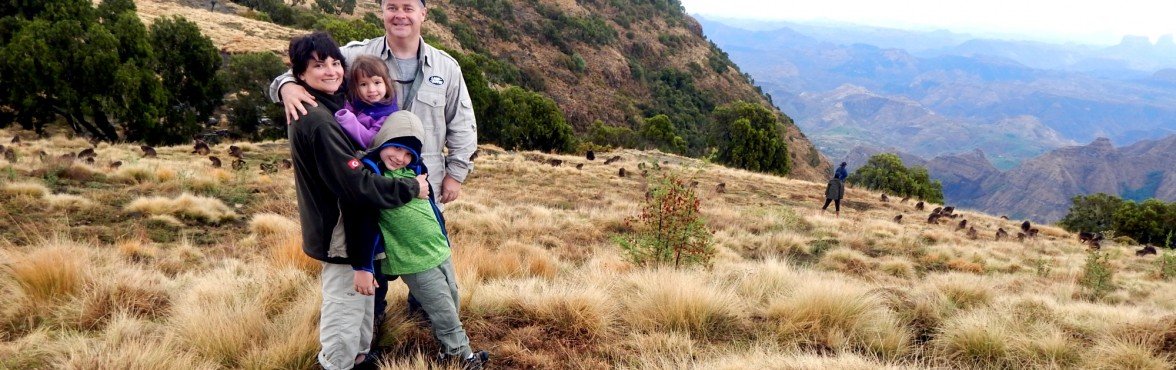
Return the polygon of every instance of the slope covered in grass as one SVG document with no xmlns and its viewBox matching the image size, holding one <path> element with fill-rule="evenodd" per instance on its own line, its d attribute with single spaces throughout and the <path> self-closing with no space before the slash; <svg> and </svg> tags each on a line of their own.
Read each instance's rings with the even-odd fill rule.
<svg viewBox="0 0 1176 370">
<path fill-rule="evenodd" d="M 483 147 L 461 198 L 446 208 L 462 293 L 462 318 L 475 346 L 492 351 L 495 368 L 587 369 L 896 368 L 1114 368 L 1167 369 L 1176 365 L 1176 282 L 1162 278 L 1156 256 L 1136 257 L 1131 246 L 1103 245 L 1112 282 L 1098 294 L 1080 283 L 1088 262 L 1086 248 L 1072 235 L 1048 225 L 1031 241 L 992 240 L 997 227 L 1015 233 L 1019 223 L 962 210 L 980 238 L 970 239 L 953 224 L 928 224 L 912 203 L 878 202 L 878 194 L 849 188 L 841 218 L 819 212 L 824 185 L 730 169 L 658 152 L 623 151 L 597 154 L 597 158 L 622 157 L 615 163 Z M 94 163 L 60 161 L 60 156 L 90 147 L 85 141 L 58 137 L 36 140 L 23 131 L 15 161 L 0 160 L 0 302 L 0 368 L 248 368 L 312 368 L 317 347 L 318 284 L 316 263 L 300 254 L 294 187 L 289 169 L 264 174 L 257 165 L 288 157 L 285 142 L 241 143 L 247 165 L 241 170 L 216 168 L 184 146 L 157 148 L 158 158 L 142 158 L 137 146 L 100 144 Z M 637 267 L 625 260 L 613 237 L 632 229 L 625 219 L 637 214 L 648 184 L 663 170 L 696 180 L 704 218 L 719 249 L 711 267 L 675 270 Z M 436 349 L 426 326 L 405 314 L 404 285 L 393 282 L 383 345 L 393 354 L 383 365 L 387 369 L 419 369 Z M 227 158 L 228 142 L 213 146 L 213 155 Z M 5 146 L 16 131 L 0 131 Z"/>
</svg>

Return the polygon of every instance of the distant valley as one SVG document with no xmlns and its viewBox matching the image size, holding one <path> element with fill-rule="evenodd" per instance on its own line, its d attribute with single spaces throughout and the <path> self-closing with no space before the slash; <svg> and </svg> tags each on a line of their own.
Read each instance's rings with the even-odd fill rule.
<svg viewBox="0 0 1176 370">
<path fill-rule="evenodd" d="M 880 151 L 899 153 L 907 164 L 926 166 L 933 177 L 942 181 L 948 202 L 997 214 L 1054 222 L 1065 214 L 1073 195 L 1103 192 L 1134 199 L 1153 197 L 1176 201 L 1176 173 L 1172 169 L 1176 154 L 1176 44 L 1170 35 L 1152 43 L 1142 37 L 1126 37 L 1115 46 L 1060 45 L 1026 41 L 987 40 L 945 31 L 921 32 L 863 27 L 717 20 L 697 15 L 705 34 L 718 45 L 771 96 L 774 103 L 791 116 L 824 155 L 836 163 L 847 159 L 853 168 Z"/>
</svg>

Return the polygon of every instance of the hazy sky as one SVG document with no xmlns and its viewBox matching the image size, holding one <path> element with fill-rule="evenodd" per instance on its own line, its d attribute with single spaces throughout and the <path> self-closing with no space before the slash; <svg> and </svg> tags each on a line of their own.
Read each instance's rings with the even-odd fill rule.
<svg viewBox="0 0 1176 370">
<path fill-rule="evenodd" d="M 906 29 L 940 28 L 962 33 L 1024 35 L 1037 39 L 1057 41 L 1061 40 L 1086 43 L 1115 44 L 1124 34 L 1149 36 L 1153 41 L 1162 34 L 1176 34 L 1176 0 L 883 0 L 680 0 L 687 12 L 693 14 L 759 19 L 777 19 L 797 21 L 838 21 Z"/>
</svg>

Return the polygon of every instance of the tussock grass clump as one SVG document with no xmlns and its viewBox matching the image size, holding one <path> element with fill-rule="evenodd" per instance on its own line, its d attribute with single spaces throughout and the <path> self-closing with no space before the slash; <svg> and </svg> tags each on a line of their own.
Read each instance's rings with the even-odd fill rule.
<svg viewBox="0 0 1176 370">
<path fill-rule="evenodd" d="M 895 358 L 910 351 L 910 335 L 907 328 L 901 325 L 880 296 L 872 293 L 861 286 L 835 280 L 811 281 L 798 287 L 793 294 L 778 299 L 768 304 L 764 314 L 772 321 L 777 323 L 776 334 L 785 343 L 795 343 L 808 348 L 830 349 L 839 351 L 850 350 L 861 350 L 886 358 Z"/>
<path fill-rule="evenodd" d="M 619 345 L 619 349 L 635 362 L 640 363 L 648 363 L 652 361 L 663 361 L 674 364 L 684 365 L 689 363 L 697 354 L 697 344 L 688 334 L 677 332 L 655 332 L 651 333 L 630 333 Z"/>
<path fill-rule="evenodd" d="M 148 242 L 137 239 L 129 239 L 116 242 L 115 246 L 121 255 L 132 261 L 139 262 L 144 261 L 148 261 L 156 259 L 160 253 L 159 248 Z"/>
<path fill-rule="evenodd" d="M 302 248 L 302 240 L 300 235 L 293 235 L 274 238 L 268 248 L 270 257 L 279 266 L 297 269 L 312 274 L 316 274 L 321 270 L 322 266 L 321 262 L 306 255 Z"/>
<path fill-rule="evenodd" d="M 4 193 L 11 196 L 22 196 L 34 198 L 41 198 L 50 193 L 50 191 L 43 183 L 34 181 L 23 181 L 21 182 L 15 182 L 5 183 L 0 189 Z"/>
<path fill-rule="evenodd" d="M 0 267 L 4 273 L 16 281 L 24 295 L 30 299 L 37 306 L 45 305 L 51 302 L 66 300 L 82 288 L 89 278 L 89 249 L 83 246 L 59 241 L 51 241 L 45 245 L 23 256 L 17 257 L 13 263 Z"/>
<path fill-rule="evenodd" d="M 565 284 L 560 284 L 524 294 L 528 298 L 517 301 L 525 315 L 533 322 L 540 323 L 558 332 L 561 337 L 588 340 L 597 340 L 610 337 L 613 332 L 619 309 L 615 299 L 605 290 L 591 286 L 573 286 Z"/>
<path fill-rule="evenodd" d="M 112 276 L 108 276 L 98 280 L 94 287 L 81 295 L 79 306 L 78 327 L 90 330 L 100 328 L 118 314 L 150 319 L 162 316 L 170 306 L 171 298 L 167 290 L 167 279 L 157 272 L 134 269 L 121 269 Z"/>
<path fill-rule="evenodd" d="M 914 263 L 908 259 L 901 257 L 889 257 L 881 260 L 878 264 L 878 269 L 883 272 L 889 275 L 900 278 L 909 279 L 916 277 L 917 273 Z"/>
<path fill-rule="evenodd" d="M 286 236 L 298 234 L 301 226 L 295 221 L 284 216 L 272 213 L 259 213 L 252 216 L 249 222 L 249 231 L 261 238 L 266 238 L 276 236 Z"/>
<path fill-rule="evenodd" d="M 943 294 L 954 307 L 961 309 L 968 309 L 990 305 L 994 298 L 993 286 L 982 278 L 973 277 L 965 274 L 949 273 L 950 274 L 937 275 L 928 279 L 935 290 Z"/>
<path fill-rule="evenodd" d="M 82 196 L 69 194 L 48 194 L 44 196 L 44 198 L 50 207 L 57 209 L 77 210 L 86 209 L 93 207 L 95 203 L 89 199 Z"/>
<path fill-rule="evenodd" d="M 831 271 L 836 271 L 852 275 L 860 276 L 864 276 L 872 272 L 876 265 L 876 263 L 873 259 L 859 251 L 847 248 L 838 248 L 825 253 L 818 264 L 818 266 Z"/>
<path fill-rule="evenodd" d="M 1138 369 L 1142 370 L 1149 369 L 1159 370 L 1172 368 L 1173 353 L 1155 353 L 1148 345 L 1134 341 L 1123 340 L 1117 338 L 1095 343 L 1095 347 L 1088 354 L 1084 367 L 1092 369 Z"/>
<path fill-rule="evenodd" d="M 940 356 L 961 368 L 1003 368 L 1012 367 L 1017 361 L 1012 345 L 1015 339 L 1014 332 L 999 312 L 988 310 L 976 310 L 964 312 L 948 319 L 943 325 L 936 339 L 934 345 Z"/>
<path fill-rule="evenodd" d="M 179 298 L 175 300 L 169 322 L 171 328 L 185 347 L 190 348 L 203 357 L 227 367 L 237 367 L 244 355 L 261 342 L 267 320 L 266 311 L 255 299 L 259 293 L 255 283 L 267 280 L 263 270 L 247 273 L 239 266 L 227 266 L 201 275 L 192 287 L 178 292 Z"/>
<path fill-rule="evenodd" d="M 558 261 L 545 249 L 533 245 L 525 244 L 513 240 L 504 244 L 497 250 L 489 250 L 481 248 L 463 247 L 455 248 L 453 260 L 456 269 L 472 274 L 471 278 L 478 280 L 489 280 L 516 277 L 538 277 L 550 279 L 555 276 L 559 269 Z"/>
<path fill-rule="evenodd" d="M 238 218 L 237 214 L 219 199 L 193 195 L 184 193 L 175 198 L 160 197 L 156 196 L 136 199 L 126 206 L 125 211 L 150 215 L 169 215 L 196 220 L 207 223 L 215 224 Z"/>
<path fill-rule="evenodd" d="M 798 271 L 784 261 L 769 259 L 758 263 L 739 265 L 735 265 L 721 276 L 724 281 L 736 281 L 736 291 L 753 306 L 759 306 L 782 295 L 790 294 L 794 288 L 807 279 L 819 278 L 814 274 L 804 274 L 810 270 Z"/>
<path fill-rule="evenodd" d="M 850 353 L 842 353 L 825 356 L 786 349 L 780 349 L 762 346 L 741 352 L 698 361 L 685 366 L 676 367 L 671 364 L 658 364 L 654 361 L 654 366 L 640 368 L 665 369 L 703 369 L 726 370 L 749 369 L 836 369 L 859 370 L 896 369 L 900 368 L 861 355 Z"/>
<path fill-rule="evenodd" d="M 128 184 L 141 184 L 155 182 L 157 181 L 155 167 L 140 163 L 122 166 L 116 170 L 110 177 Z"/>
<path fill-rule="evenodd" d="M 726 289 L 714 286 L 697 275 L 685 272 L 664 270 L 641 271 L 628 278 L 629 292 L 621 294 L 626 312 L 625 319 L 633 328 L 644 331 L 678 331 L 687 333 L 696 338 L 718 338 L 730 334 L 737 329 L 740 322 L 740 309 L 737 304 L 740 300 Z"/>
</svg>

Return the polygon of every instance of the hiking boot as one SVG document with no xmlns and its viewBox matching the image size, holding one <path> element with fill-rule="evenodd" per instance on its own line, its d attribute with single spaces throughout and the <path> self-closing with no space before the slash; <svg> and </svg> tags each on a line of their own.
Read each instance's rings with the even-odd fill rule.
<svg viewBox="0 0 1176 370">
<path fill-rule="evenodd" d="M 471 357 L 466 359 L 462 363 L 462 370 L 483 370 L 484 366 L 489 360 L 489 355 L 487 351 L 478 351 L 473 353 Z"/>
</svg>

